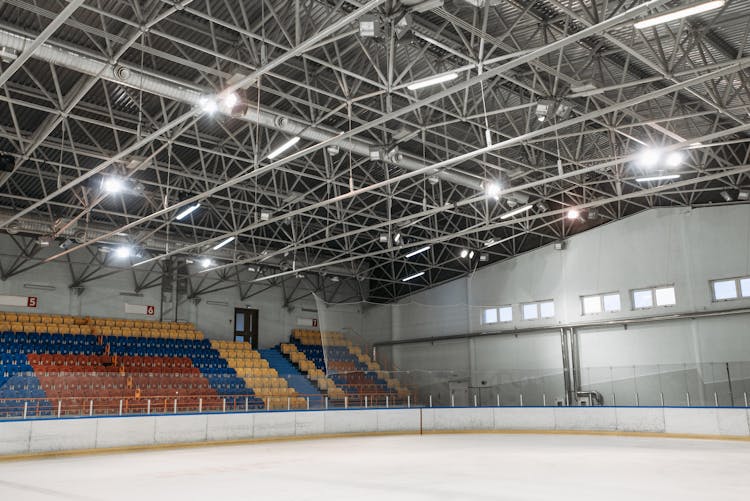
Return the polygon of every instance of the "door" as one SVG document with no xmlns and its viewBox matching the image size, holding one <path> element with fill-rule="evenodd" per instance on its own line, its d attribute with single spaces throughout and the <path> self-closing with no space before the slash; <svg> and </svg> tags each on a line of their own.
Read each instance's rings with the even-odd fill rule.
<svg viewBox="0 0 750 501">
<path fill-rule="evenodd" d="M 238 341 L 251 343 L 251 347 L 254 349 L 258 349 L 258 340 L 259 336 L 258 321 L 258 310 L 242 308 L 235 308 L 234 335 L 234 340 Z"/>
</svg>

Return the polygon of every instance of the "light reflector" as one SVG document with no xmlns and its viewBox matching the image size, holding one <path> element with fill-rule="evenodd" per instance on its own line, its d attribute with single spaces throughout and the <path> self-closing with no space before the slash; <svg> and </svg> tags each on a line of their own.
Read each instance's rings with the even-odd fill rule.
<svg viewBox="0 0 750 501">
<path fill-rule="evenodd" d="M 102 182 L 102 186 L 103 190 L 109 193 L 116 193 L 121 192 L 124 188 L 124 183 L 122 179 L 114 176 L 110 176 L 105 178 Z"/>
<path fill-rule="evenodd" d="M 268 155 L 267 159 L 274 159 L 293 146 L 300 140 L 300 136 L 295 136 L 274 150 Z"/>
<path fill-rule="evenodd" d="M 454 80 L 458 77 L 458 73 L 450 73 L 441 75 L 431 78 L 413 83 L 407 86 L 407 90 L 416 90 L 438 84 L 443 83 Z"/>
<path fill-rule="evenodd" d="M 402 279 L 402 282 L 407 282 L 422 276 L 426 273 L 423 271 L 417 273 L 406 277 Z"/>
<path fill-rule="evenodd" d="M 222 241 L 213 247 L 213 250 L 217 250 L 223 247 L 232 242 L 235 238 L 234 236 L 231 236 Z"/>
<path fill-rule="evenodd" d="M 713 0 L 682 9 L 677 10 L 658 16 L 640 21 L 634 24 L 635 29 L 643 29 L 702 13 L 716 9 L 721 7 L 725 4 L 725 0 Z"/>
<path fill-rule="evenodd" d="M 196 203 L 196 204 L 190 206 L 185 209 L 179 213 L 175 216 L 175 219 L 179 221 L 185 218 L 200 207 L 200 203 Z"/>
<path fill-rule="evenodd" d="M 502 220 L 508 219 L 517 215 L 525 212 L 533 208 L 533 204 L 529 204 L 513 210 L 508 212 L 501 215 L 500 218 Z"/>
<path fill-rule="evenodd" d="M 423 247 L 406 254 L 405 258 L 410 258 L 414 256 L 418 255 L 429 250 L 432 247 L 429 245 Z"/>
<path fill-rule="evenodd" d="M 640 183 L 649 182 L 668 180 L 672 180 L 680 178 L 680 174 L 672 174 L 668 175 L 663 175 L 637 178 L 636 181 Z"/>
</svg>

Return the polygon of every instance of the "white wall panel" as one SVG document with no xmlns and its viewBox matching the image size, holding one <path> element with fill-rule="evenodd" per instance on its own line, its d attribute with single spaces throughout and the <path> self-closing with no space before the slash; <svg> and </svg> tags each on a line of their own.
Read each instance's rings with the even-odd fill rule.
<svg viewBox="0 0 750 501">
<path fill-rule="evenodd" d="M 695 434 L 718 435 L 720 430 L 718 425 L 717 410 L 705 408 L 686 409 L 674 408 L 664 408 L 665 426 L 665 432 L 676 434 Z"/>
<path fill-rule="evenodd" d="M 555 427 L 555 416 L 553 408 L 521 408 L 509 407 L 505 408 L 499 407 L 494 409 L 493 413 L 494 423 L 494 429 L 499 430 L 553 430 Z"/>
<path fill-rule="evenodd" d="M 207 415 L 206 430 L 206 437 L 207 441 L 237 440 L 253 438 L 254 426 L 254 413 L 237 413 L 235 414 L 211 414 Z"/>
<path fill-rule="evenodd" d="M 9 422 L 5 423 L 0 423 L 0 455 L 5 454 L 21 454 L 29 452 L 31 433 L 31 422 Z"/>
<path fill-rule="evenodd" d="M 325 434 L 350 433 L 362 433 L 378 429 L 378 416 L 377 411 L 369 410 L 355 410 L 349 411 L 344 410 L 340 411 L 330 411 L 325 413 Z"/>
<path fill-rule="evenodd" d="M 591 407 L 587 408 L 573 407 L 554 407 L 555 423 L 556 430 L 591 430 L 614 431 L 617 426 L 617 421 L 615 408 L 607 407 Z"/>
<path fill-rule="evenodd" d="M 336 411 L 268 412 L 241 414 L 226 414 L 47 420 L 23 422 L 0 422 L 0 455 L 64 451 L 72 450 L 212 441 L 351 433 L 408 432 L 418 433 L 421 425 L 424 432 L 504 430 L 613 431 L 750 437 L 749 421 L 750 413 L 747 409 L 681 408 L 534 408 L 451 408 L 343 410 Z"/>
<path fill-rule="evenodd" d="M 157 416 L 155 422 L 154 442 L 158 444 L 170 443 L 193 442 L 200 442 L 206 440 L 207 420 L 208 415 L 184 415 L 182 416 Z"/>
<path fill-rule="evenodd" d="M 325 434 L 325 413 L 321 412 L 313 411 L 311 412 L 294 412 L 295 422 L 295 434 L 298 436 L 313 435 Z"/>
<path fill-rule="evenodd" d="M 622 407 L 616 409 L 617 431 L 633 432 L 663 433 L 665 429 L 664 413 L 662 408 L 640 408 Z"/>
<path fill-rule="evenodd" d="M 91 449 L 96 447 L 98 419 L 63 419 L 61 420 L 45 420 L 33 421 L 31 427 L 31 436 L 29 452 L 41 452 L 83 449 Z"/>
<path fill-rule="evenodd" d="M 377 421 L 377 432 L 403 432 L 407 431 L 416 432 L 420 429 L 419 409 L 392 409 L 387 410 L 375 410 Z"/>
<path fill-rule="evenodd" d="M 440 409 L 434 413 L 432 429 L 437 430 L 489 430 L 494 428 L 493 408 L 458 408 L 454 409 Z"/>
<path fill-rule="evenodd" d="M 263 412 L 255 413 L 254 430 L 254 438 L 264 438 L 278 436 L 295 436 L 295 412 Z"/>
<path fill-rule="evenodd" d="M 98 419 L 96 433 L 96 448 L 121 447 L 131 446 L 150 445 L 154 443 L 156 422 L 156 418 L 152 416 L 145 417 L 131 417 Z"/>
</svg>

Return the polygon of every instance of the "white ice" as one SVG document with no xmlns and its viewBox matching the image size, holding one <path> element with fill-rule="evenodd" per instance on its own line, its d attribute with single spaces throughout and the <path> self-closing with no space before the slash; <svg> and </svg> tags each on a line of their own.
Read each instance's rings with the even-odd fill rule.
<svg viewBox="0 0 750 501">
<path fill-rule="evenodd" d="M 407 499 L 412 500 L 629 500 L 750 500 L 750 442 L 599 436 L 461 434 L 449 435 L 367 437 L 260 443 L 0 462 L 0 500 L 175 500 L 339 500 Z"/>
</svg>

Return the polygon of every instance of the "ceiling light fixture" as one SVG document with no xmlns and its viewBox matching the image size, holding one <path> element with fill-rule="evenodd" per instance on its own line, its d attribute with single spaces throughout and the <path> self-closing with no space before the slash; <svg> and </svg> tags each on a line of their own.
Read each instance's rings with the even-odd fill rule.
<svg viewBox="0 0 750 501">
<path fill-rule="evenodd" d="M 235 240 L 235 236 L 230 236 L 232 237 L 229 237 L 217 244 L 211 249 L 216 250 L 217 250 L 225 246 Z"/>
<path fill-rule="evenodd" d="M 578 219 L 580 216 L 580 211 L 576 209 L 569 209 L 566 215 L 567 219 L 573 220 Z"/>
<path fill-rule="evenodd" d="M 458 78 L 458 74 L 454 72 L 434 77 L 424 80 L 415 82 L 407 86 L 407 89 L 412 91 L 454 80 L 454 79 Z"/>
<path fill-rule="evenodd" d="M 652 148 L 648 148 L 640 153 L 638 157 L 638 163 L 641 167 L 646 168 L 651 168 L 655 167 L 658 163 L 661 157 L 661 153 L 659 150 Z"/>
<path fill-rule="evenodd" d="M 500 216 L 500 219 L 503 220 L 511 218 L 517 215 L 527 211 L 533 208 L 533 204 L 529 204 L 513 210 L 505 213 Z"/>
<path fill-rule="evenodd" d="M 682 153 L 678 151 L 673 151 L 666 156 L 665 162 L 668 167 L 674 168 L 679 166 L 682 162 L 684 157 Z"/>
<path fill-rule="evenodd" d="M 674 11 L 641 21 L 635 23 L 634 26 L 637 29 L 643 29 L 677 20 L 694 15 L 717 9 L 725 5 L 725 0 L 713 0 Z"/>
<path fill-rule="evenodd" d="M 232 92 L 227 94 L 223 96 L 221 101 L 224 108 L 230 110 L 237 105 L 239 101 L 239 97 L 236 93 Z"/>
<path fill-rule="evenodd" d="M 122 179 L 114 176 L 110 176 L 103 179 L 102 184 L 102 189 L 107 192 L 112 194 L 120 192 L 124 189 L 125 185 Z"/>
<path fill-rule="evenodd" d="M 465 258 L 468 256 L 469 252 L 467 249 L 462 249 L 459 254 L 461 258 Z"/>
<path fill-rule="evenodd" d="M 398 245 L 401 240 L 402 236 L 400 232 L 396 232 L 393 238 L 394 243 Z"/>
<path fill-rule="evenodd" d="M 196 203 L 196 204 L 190 206 L 179 213 L 175 216 L 175 219 L 179 221 L 185 218 L 200 207 L 200 203 Z"/>
<path fill-rule="evenodd" d="M 199 105 L 204 112 L 210 115 L 214 113 L 218 110 L 218 104 L 215 98 L 206 96 L 207 97 L 202 97 L 199 101 Z"/>
<path fill-rule="evenodd" d="M 420 271 L 422 272 L 419 272 L 410 276 L 408 276 L 402 279 L 402 282 L 407 282 L 422 276 L 426 273 L 424 271 Z"/>
<path fill-rule="evenodd" d="M 300 136 L 295 136 L 280 146 L 276 149 L 269 153 L 267 158 L 272 160 L 280 155 L 285 151 L 292 147 L 300 140 Z"/>
<path fill-rule="evenodd" d="M 430 244 L 419 249 L 413 251 L 405 255 L 406 258 L 410 258 L 425 252 L 429 250 L 431 248 Z"/>
<path fill-rule="evenodd" d="M 642 183 L 649 182 L 679 179 L 678 178 L 682 177 L 678 174 L 671 174 L 669 175 L 664 175 L 652 176 L 648 177 L 636 178 L 636 182 Z"/>
<path fill-rule="evenodd" d="M 720 196 L 722 197 L 725 202 L 732 202 L 733 200 L 732 196 L 725 190 L 720 192 Z"/>
<path fill-rule="evenodd" d="M 488 197 L 498 200 L 501 190 L 500 183 L 493 181 L 485 182 L 485 192 Z"/>
<path fill-rule="evenodd" d="M 209 258 L 203 258 L 200 262 L 201 266 L 205 269 L 210 267 L 214 264 L 213 261 Z"/>
<path fill-rule="evenodd" d="M 120 259 L 125 259 L 131 256 L 132 252 L 132 248 L 129 246 L 121 246 L 116 248 L 114 253 L 115 257 L 116 257 Z"/>
<path fill-rule="evenodd" d="M 475 253 L 472 249 L 472 251 L 470 251 L 468 257 L 469 259 L 473 259 L 475 255 Z"/>
</svg>

